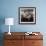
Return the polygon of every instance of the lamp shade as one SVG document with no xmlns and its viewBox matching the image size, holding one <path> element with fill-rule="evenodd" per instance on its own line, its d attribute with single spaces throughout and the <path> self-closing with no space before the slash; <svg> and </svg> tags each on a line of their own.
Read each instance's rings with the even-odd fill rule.
<svg viewBox="0 0 46 46">
<path fill-rule="evenodd" d="M 5 18 L 5 25 L 14 25 L 14 18 Z"/>
</svg>

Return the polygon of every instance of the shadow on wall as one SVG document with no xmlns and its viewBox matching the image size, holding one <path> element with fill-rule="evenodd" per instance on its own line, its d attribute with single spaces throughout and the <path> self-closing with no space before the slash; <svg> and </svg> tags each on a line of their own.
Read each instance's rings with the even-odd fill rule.
<svg viewBox="0 0 46 46">
<path fill-rule="evenodd" d="M 4 33 L 2 31 L 2 26 L 5 22 L 5 17 L 4 16 L 0 16 L 0 46 L 3 46 L 3 35 Z"/>
</svg>

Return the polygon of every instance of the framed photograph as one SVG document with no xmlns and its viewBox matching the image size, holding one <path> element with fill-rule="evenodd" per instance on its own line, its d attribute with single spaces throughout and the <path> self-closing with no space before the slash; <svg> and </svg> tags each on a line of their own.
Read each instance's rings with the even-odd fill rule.
<svg viewBox="0 0 46 46">
<path fill-rule="evenodd" d="M 36 24 L 36 7 L 19 7 L 19 24 Z"/>
</svg>

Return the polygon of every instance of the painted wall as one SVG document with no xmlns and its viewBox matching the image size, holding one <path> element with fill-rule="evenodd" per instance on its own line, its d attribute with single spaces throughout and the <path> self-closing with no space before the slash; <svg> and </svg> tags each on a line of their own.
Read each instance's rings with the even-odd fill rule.
<svg viewBox="0 0 46 46">
<path fill-rule="evenodd" d="M 1 34 L 3 32 L 8 32 L 8 26 L 7 26 L 3 23 L 5 22 L 4 19 L 8 17 L 12 17 L 16 20 L 14 20 L 15 22 L 14 26 L 11 26 L 11 31 L 14 32 L 28 32 L 26 31 L 32 32 L 30 31 L 34 32 L 32 31 L 39 31 L 37 32 L 41 31 L 39 32 L 46 32 L 46 5 L 45 7 L 46 3 L 46 0 L 0 0 L 0 22 L 1 20 L 0 25 L 0 30 Z M 18 24 L 18 19 L 19 21 L 18 16 L 19 16 L 18 12 L 18 8 L 21 7 L 26 7 L 24 6 L 29 7 L 36 7 L 36 24 L 34 25 L 22 25 Z M 0 37 L 1 37 L 1 36 L 0 35 Z M 46 43 L 45 42 L 45 44 L 46 44 Z M 45 33 L 45 34 L 46 34 L 46 33 Z"/>
<path fill-rule="evenodd" d="M 15 19 L 15 23 L 14 26 L 11 27 L 11 31 L 18 31 L 16 32 L 20 31 L 22 32 L 27 31 L 31 31 L 29 32 L 33 31 L 37 31 L 44 32 L 46 31 L 46 8 L 45 3 L 46 5 L 46 0 L 1 0 L 1 15 L 0 15 L 3 19 L 4 16 L 5 18 L 8 17 L 13 17 Z M 19 16 L 18 12 L 18 8 L 21 7 L 26 7 L 24 6 L 29 7 L 36 7 L 36 25 L 22 25 L 18 24 L 18 19 L 19 21 L 18 16 Z M 6 25 L 2 25 L 1 28 L 2 32 L 4 32 L 8 31 L 8 27 Z"/>
</svg>

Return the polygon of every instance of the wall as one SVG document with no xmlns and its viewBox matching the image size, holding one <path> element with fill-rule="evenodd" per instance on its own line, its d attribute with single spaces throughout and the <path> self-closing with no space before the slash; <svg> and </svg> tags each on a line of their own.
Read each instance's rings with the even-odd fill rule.
<svg viewBox="0 0 46 46">
<path fill-rule="evenodd" d="M 14 32 L 27 32 L 28 31 L 30 32 L 33 31 L 31 32 L 35 31 L 40 32 L 38 31 L 43 32 L 44 32 L 45 35 L 46 33 L 45 34 L 46 30 L 46 5 L 45 7 L 46 3 L 46 0 L 0 0 L 0 18 L 4 20 L 4 18 L 11 17 L 13 17 L 15 20 L 15 22 L 14 26 L 11 26 L 11 31 Z M 34 25 L 22 25 L 18 24 L 18 19 L 19 21 L 18 16 L 19 16 L 18 12 L 18 8 L 21 7 L 26 7 L 24 6 L 29 7 L 36 7 L 36 24 Z M 0 32 L 8 32 L 8 25 L 7 27 L 4 23 L 2 24 L 1 22 L 0 27 Z"/>
<path fill-rule="evenodd" d="M 45 22 L 46 18 L 46 8 L 45 10 L 46 6 L 45 8 L 46 1 L 44 0 L 18 0 L 20 1 L 16 0 L 1 0 L 1 15 L 0 16 L 7 18 L 5 17 L 11 17 L 15 18 L 15 23 L 13 27 L 12 26 L 11 31 L 23 31 L 21 32 L 26 31 L 31 31 L 29 32 L 34 31 L 38 31 L 45 32 L 46 30 L 45 26 L 46 28 L 46 20 Z M 19 16 L 18 12 L 18 8 L 21 7 L 26 7 L 24 6 L 29 7 L 36 7 L 36 25 L 22 25 L 18 24 L 18 16 Z M 9 31 L 7 29 L 9 28 L 5 25 L 3 25 L 1 30 L 3 31 L 1 32 Z"/>
</svg>

